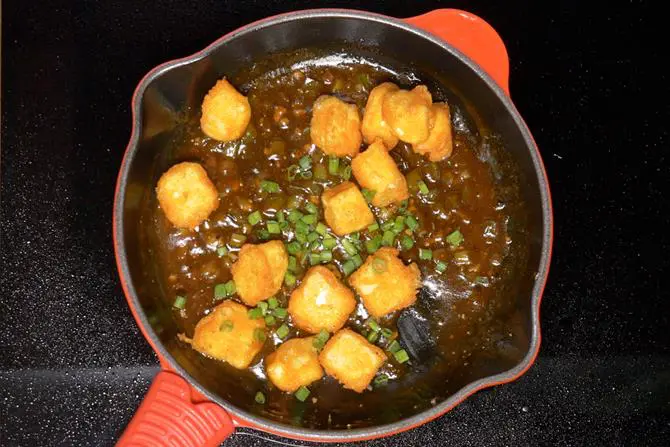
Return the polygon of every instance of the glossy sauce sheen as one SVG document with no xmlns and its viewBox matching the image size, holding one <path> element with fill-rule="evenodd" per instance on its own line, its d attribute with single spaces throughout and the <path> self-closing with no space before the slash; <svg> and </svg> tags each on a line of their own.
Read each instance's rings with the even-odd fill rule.
<svg viewBox="0 0 670 447">
<path fill-rule="evenodd" d="M 481 142 L 481 129 L 473 129 L 460 105 L 451 103 L 454 146 L 452 157 L 437 163 L 429 162 L 401 141 L 390 153 L 410 184 L 409 209 L 421 226 L 414 232 L 415 246 L 399 253 L 405 263 L 418 263 L 424 284 L 415 307 L 417 313 L 428 321 L 438 354 L 428 365 L 411 361 L 400 365 L 391 358 L 379 371 L 391 377 L 386 387 L 367 391 L 366 405 L 379 405 L 389 393 L 402 394 L 404 405 L 391 405 L 373 417 L 356 394 L 343 388 L 330 377 L 310 385 L 312 393 L 305 404 L 273 388 L 264 376 L 262 359 L 282 341 L 271 336 L 248 372 L 217 366 L 222 372 L 244 376 L 251 397 L 248 409 L 296 425 L 341 428 L 369 425 L 372 420 L 390 422 L 440 401 L 450 391 L 434 384 L 450 380 L 449 374 L 468 363 L 473 352 L 486 349 L 510 335 L 505 322 L 496 320 L 496 309 L 508 306 L 495 290 L 514 242 L 508 233 L 508 208 L 497 193 L 491 167 L 473 147 Z M 196 231 L 176 229 L 166 220 L 155 199 L 150 199 L 143 225 L 164 292 L 165 306 L 170 306 L 178 295 L 188 297 L 184 310 L 172 309 L 178 332 L 191 336 L 197 322 L 220 302 L 214 299 L 214 286 L 232 279 L 230 268 L 239 249 L 230 245 L 232 233 L 244 233 L 249 244 L 267 241 L 258 231 L 265 225 L 250 226 L 246 218 L 252 211 L 261 210 L 263 222 L 274 218 L 276 211 L 311 202 L 319 206 L 319 221 L 324 221 L 320 198 L 323 189 L 345 181 L 339 176 L 328 175 L 328 157 L 311 143 L 309 129 L 312 103 L 322 94 L 331 94 L 357 105 L 362 114 L 370 89 L 389 79 L 403 87 L 413 87 L 379 66 L 355 63 L 334 65 L 313 63 L 297 65 L 281 70 L 263 71 L 261 66 L 230 80 L 249 99 L 252 110 L 251 123 L 243 139 L 225 144 L 208 138 L 199 130 L 199 112 L 189 113 L 173 155 L 174 161 L 200 161 L 220 193 L 221 205 Z M 312 172 L 326 171 L 326 178 L 288 181 L 287 168 L 307 154 L 312 158 Z M 367 314 L 360 303 L 346 326 L 365 334 Z M 280 183 L 281 194 L 268 194 L 259 188 L 262 179 Z M 372 208 L 379 223 L 395 216 L 394 206 L 384 209 Z M 464 243 L 453 249 L 445 238 L 456 229 L 463 233 Z M 276 296 L 282 307 L 286 307 L 292 288 L 285 285 Z M 340 268 L 347 255 L 339 245 L 334 251 L 333 264 Z M 268 398 L 264 405 L 253 404 L 253 392 L 262 391 Z M 419 248 L 432 248 L 433 260 L 419 260 Z M 379 322 L 394 331 L 398 312 Z M 423 180 L 431 192 L 419 194 L 416 181 Z M 435 270 L 437 259 L 448 264 L 443 274 Z M 292 330 L 288 338 L 303 335 L 287 321 Z M 297 274 L 298 281 L 310 265 L 307 261 Z M 217 248 L 225 246 L 230 253 L 219 257 Z M 350 158 L 340 158 L 340 167 L 350 164 Z M 367 231 L 360 232 L 361 241 L 370 237 Z M 433 92 L 433 101 L 445 100 Z M 365 247 L 359 252 L 365 259 Z"/>
</svg>

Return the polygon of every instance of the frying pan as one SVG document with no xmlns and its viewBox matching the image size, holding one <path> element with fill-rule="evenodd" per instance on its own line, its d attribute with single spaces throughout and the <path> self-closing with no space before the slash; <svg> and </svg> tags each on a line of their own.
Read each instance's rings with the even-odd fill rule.
<svg viewBox="0 0 670 447">
<path fill-rule="evenodd" d="M 552 212 L 548 182 L 539 152 L 529 131 L 509 97 L 507 52 L 501 39 L 491 26 L 473 14 L 453 9 L 441 9 L 403 20 L 366 12 L 349 10 L 308 10 L 279 15 L 250 24 L 228 34 L 196 54 L 158 66 L 147 74 L 138 85 L 132 100 L 133 129 L 118 176 L 114 205 L 113 235 L 116 259 L 123 289 L 133 315 L 143 334 L 158 356 L 162 369 L 155 378 L 144 400 L 119 441 L 120 446 L 142 445 L 217 446 L 238 427 L 249 427 L 292 438 L 319 442 L 356 441 L 387 436 L 421 425 L 445 413 L 478 390 L 515 380 L 531 366 L 538 352 L 540 343 L 539 307 L 549 268 L 552 240 Z M 329 44 L 336 41 L 352 45 L 365 45 L 414 67 L 424 68 L 437 77 L 445 76 L 452 87 L 468 100 L 503 143 L 519 172 L 521 199 L 527 212 L 525 228 L 529 248 L 525 266 L 514 279 L 517 301 L 516 324 L 521 340 L 514 362 L 495 356 L 476 366 L 475 361 L 454 390 L 432 405 L 403 413 L 395 420 L 369 420 L 350 429 L 307 426 L 287 423 L 284 419 L 256 411 L 243 398 L 245 383 L 232 375 L 220 378 L 222 386 L 214 386 L 184 347 L 174 342 L 174 329 L 169 312 L 157 312 L 158 280 L 146 268 L 146 254 L 139 250 L 139 220 L 144 196 L 151 193 L 156 181 L 154 164 L 177 127 L 175 117 L 181 110 L 197 106 L 215 79 L 235 72 L 267 54 Z"/>
</svg>

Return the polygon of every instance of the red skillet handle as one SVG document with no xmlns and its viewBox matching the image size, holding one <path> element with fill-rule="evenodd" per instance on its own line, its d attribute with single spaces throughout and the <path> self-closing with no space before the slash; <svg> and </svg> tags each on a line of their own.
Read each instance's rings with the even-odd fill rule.
<svg viewBox="0 0 670 447">
<path fill-rule="evenodd" d="M 509 64 L 508 55 L 503 41 L 494 29 L 482 19 L 471 13 L 455 9 L 437 9 L 422 15 L 403 19 L 408 23 L 437 36 L 462 52 L 476 63 L 495 80 L 498 85 L 509 95 Z"/>
<path fill-rule="evenodd" d="M 226 410 L 214 403 L 205 401 L 197 403 L 192 394 L 192 389 L 188 382 L 176 374 L 168 371 L 160 371 L 155 378 L 141 405 L 118 442 L 116 447 L 144 447 L 148 446 L 193 447 L 218 447 L 234 431 L 234 425 Z"/>
</svg>

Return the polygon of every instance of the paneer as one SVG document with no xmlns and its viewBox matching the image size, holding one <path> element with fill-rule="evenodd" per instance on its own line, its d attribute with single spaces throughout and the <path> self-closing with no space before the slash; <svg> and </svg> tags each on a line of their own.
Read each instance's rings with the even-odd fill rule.
<svg viewBox="0 0 670 447">
<path fill-rule="evenodd" d="M 362 139 L 360 128 L 360 116 L 356 105 L 347 103 L 333 96 L 323 95 L 316 100 L 313 107 L 310 129 L 312 143 L 321 149 L 324 153 L 340 157 L 349 155 L 353 157 L 359 152 Z"/>
<path fill-rule="evenodd" d="M 261 349 L 265 338 L 265 323 L 263 319 L 252 320 L 247 316 L 248 308 L 231 300 L 227 300 L 215 308 L 197 323 L 193 338 L 189 340 L 182 336 L 182 340 L 189 342 L 194 349 L 209 357 L 226 362 L 236 368 L 241 369 L 247 368 Z"/>
<path fill-rule="evenodd" d="M 398 142 L 398 138 L 393 131 L 384 120 L 382 114 L 382 104 L 384 99 L 387 94 L 398 90 L 397 86 L 390 82 L 385 82 L 372 89 L 369 94 L 364 113 L 361 128 L 361 132 L 366 143 L 371 144 L 377 139 L 381 139 L 388 150 L 394 148 Z"/>
<path fill-rule="evenodd" d="M 202 104 L 201 129 L 209 137 L 223 142 L 232 141 L 242 137 L 246 130 L 251 118 L 251 108 L 248 99 L 240 93 L 224 78 L 217 82 L 207 94 L 204 99 Z"/>
<path fill-rule="evenodd" d="M 319 356 L 319 360 L 328 375 L 335 377 L 344 387 L 360 393 L 366 389 L 378 370 L 384 363 L 387 357 L 382 349 L 370 343 L 362 336 L 348 329 L 342 329 L 329 340 Z"/>
<path fill-rule="evenodd" d="M 336 235 L 342 236 L 365 228 L 374 222 L 374 216 L 370 210 L 366 201 L 361 192 L 355 184 L 351 182 L 345 182 L 335 187 L 325 190 L 321 197 L 324 208 L 324 215 L 326 221 Z"/>
<path fill-rule="evenodd" d="M 281 288 L 284 276 L 288 267 L 288 255 L 282 242 L 275 240 L 260 245 L 246 244 L 241 247 L 237 261 L 232 265 L 231 270 L 237 293 L 242 301 L 249 306 L 253 306 L 277 293 Z"/>
<path fill-rule="evenodd" d="M 166 217 L 175 227 L 193 229 L 207 219 L 212 212 L 219 207 L 219 197 L 217 189 L 209 178 L 205 170 L 200 164 L 191 162 L 183 162 L 173 166 L 160 177 L 156 190 L 158 202 Z"/>
<path fill-rule="evenodd" d="M 420 271 L 416 264 L 405 265 L 398 257 L 398 249 L 385 247 L 378 250 L 372 255 L 368 256 L 364 264 L 350 276 L 349 282 L 361 298 L 366 309 L 374 318 L 380 318 L 392 312 L 411 306 L 416 301 L 417 291 L 421 284 Z"/>
<path fill-rule="evenodd" d="M 410 91 L 404 90 L 399 90 L 385 95 L 382 106 L 382 115 L 384 120 L 390 127 L 398 138 L 406 143 L 415 144 L 425 141 L 429 137 L 430 129 L 430 121 L 432 98 L 429 92 L 425 86 L 419 85 Z"/>
<path fill-rule="evenodd" d="M 421 154 L 428 154 L 429 160 L 436 162 L 444 159 L 450 156 L 453 148 L 450 109 L 446 103 L 436 103 L 432 105 L 430 125 L 430 134 L 426 141 L 413 145 L 414 152 Z"/>
<path fill-rule="evenodd" d="M 394 160 L 389 154 L 381 140 L 377 140 L 363 152 L 354 158 L 351 165 L 353 174 L 360 185 L 374 192 L 371 203 L 378 207 L 384 207 L 392 203 L 399 202 L 408 198 L 409 194 L 407 183 L 405 178 L 398 168 Z"/>
<path fill-rule="evenodd" d="M 324 266 L 316 266 L 309 269 L 298 288 L 292 292 L 288 305 L 288 311 L 297 327 L 308 332 L 316 334 L 323 329 L 329 332 L 334 332 L 343 327 L 356 305 L 356 300 L 353 292 L 338 280 L 334 273 Z"/>
<path fill-rule="evenodd" d="M 269 378 L 276 387 L 285 392 L 294 392 L 302 386 L 307 386 L 323 377 L 323 370 L 318 360 L 318 351 L 313 345 L 313 337 L 299 338 L 289 340 L 280 345 L 276 351 L 265 358 L 265 369 Z"/>
</svg>

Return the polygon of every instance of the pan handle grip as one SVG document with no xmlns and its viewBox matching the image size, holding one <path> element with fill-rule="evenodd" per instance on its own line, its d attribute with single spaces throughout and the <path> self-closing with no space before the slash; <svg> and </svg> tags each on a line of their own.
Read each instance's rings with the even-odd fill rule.
<svg viewBox="0 0 670 447">
<path fill-rule="evenodd" d="M 408 23 L 432 34 L 442 39 L 466 55 L 481 67 L 503 90 L 509 97 L 509 61 L 506 48 L 500 36 L 486 21 L 471 13 L 455 9 L 436 9 L 425 14 L 403 19 Z"/>
<path fill-rule="evenodd" d="M 173 372 L 161 371 L 155 377 L 143 401 L 118 442 L 117 447 L 165 446 L 194 447 L 217 447 L 234 431 L 234 424 L 225 409 L 214 403 L 206 401 L 198 402 L 197 393 L 183 378 Z"/>
</svg>

